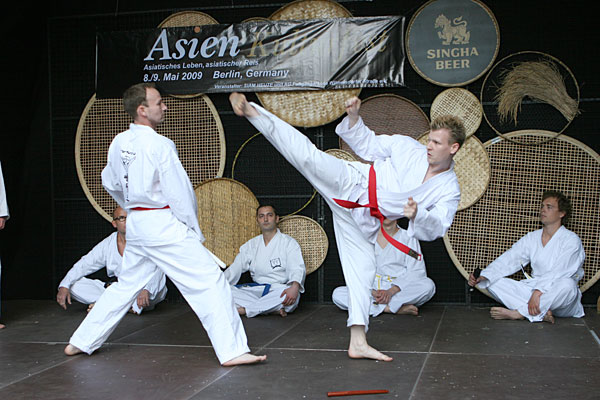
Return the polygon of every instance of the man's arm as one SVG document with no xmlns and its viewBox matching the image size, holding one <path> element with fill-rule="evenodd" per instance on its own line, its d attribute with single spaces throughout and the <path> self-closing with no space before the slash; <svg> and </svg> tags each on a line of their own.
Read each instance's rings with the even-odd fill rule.
<svg viewBox="0 0 600 400">
<path fill-rule="evenodd" d="M 230 266 L 224 270 L 225 277 L 231 286 L 237 284 L 240 278 L 243 273 L 249 271 L 249 265 L 251 261 L 252 247 L 251 241 L 248 241 L 240 247 L 239 252 Z"/>
<path fill-rule="evenodd" d="M 57 295 L 57 301 L 60 306 L 66 309 L 66 304 L 71 304 L 70 293 L 70 288 L 74 282 L 105 267 L 108 262 L 108 247 L 112 245 L 116 246 L 116 237 L 117 233 L 113 233 L 95 246 L 90 251 L 74 264 L 72 268 L 67 273 L 60 283 Z"/>
<path fill-rule="evenodd" d="M 477 283 L 481 283 L 481 288 L 486 288 L 491 284 L 504 277 L 511 275 L 520 270 L 522 266 L 524 266 L 530 262 L 530 253 L 531 247 L 529 243 L 530 237 L 527 235 L 517 241 L 514 245 L 495 260 L 482 271 Z"/>
</svg>

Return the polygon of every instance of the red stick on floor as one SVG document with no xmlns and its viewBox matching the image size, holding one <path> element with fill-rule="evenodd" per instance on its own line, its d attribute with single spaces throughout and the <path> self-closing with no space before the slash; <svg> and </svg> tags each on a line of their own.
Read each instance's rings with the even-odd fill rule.
<svg viewBox="0 0 600 400">
<path fill-rule="evenodd" d="M 327 395 L 329 397 L 345 396 L 356 395 L 377 394 L 382 394 L 390 392 L 387 390 L 355 390 L 353 391 L 346 391 L 328 392 Z"/>
</svg>

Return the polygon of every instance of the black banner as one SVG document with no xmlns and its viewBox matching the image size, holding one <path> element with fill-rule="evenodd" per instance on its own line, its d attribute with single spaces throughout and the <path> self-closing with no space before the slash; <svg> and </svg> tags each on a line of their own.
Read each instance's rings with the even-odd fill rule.
<svg viewBox="0 0 600 400">
<path fill-rule="evenodd" d="M 140 82 L 155 82 L 162 91 L 169 94 L 186 94 L 242 91 L 267 91 L 341 89 L 361 87 L 403 87 L 404 40 L 403 35 L 404 16 L 294 21 L 254 21 L 231 25 L 207 25 L 192 27 L 168 28 L 137 31 L 97 33 L 96 94 L 98 98 L 121 97 L 124 90 L 131 85 Z"/>
</svg>

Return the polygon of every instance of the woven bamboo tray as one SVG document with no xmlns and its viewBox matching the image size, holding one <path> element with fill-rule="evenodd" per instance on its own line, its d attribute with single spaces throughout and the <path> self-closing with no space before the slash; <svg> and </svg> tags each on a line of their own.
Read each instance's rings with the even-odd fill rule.
<svg viewBox="0 0 600 400">
<path fill-rule="evenodd" d="M 445 90 L 436 96 L 431 106 L 430 115 L 431 120 L 443 115 L 452 115 L 462 120 L 466 130 L 466 136 L 468 137 L 474 134 L 481 124 L 483 110 L 481 104 L 476 96 L 468 90 L 460 88 L 451 88 Z"/>
<path fill-rule="evenodd" d="M 600 275 L 600 247 L 597 242 L 600 235 L 600 156 L 584 144 L 570 137 L 562 135 L 552 140 L 546 140 L 555 136 L 553 132 L 529 130 L 510 133 L 507 139 L 498 137 L 484 144 L 490 159 L 491 173 L 489 185 L 483 196 L 472 206 L 456 214 L 454 221 L 444 239 L 447 250 L 456 267 L 465 278 L 477 267 L 485 267 L 513 245 L 516 241 L 527 233 L 542 228 L 539 219 L 539 208 L 544 190 L 559 190 L 571 199 L 573 213 L 566 227 L 579 235 L 586 253 L 586 259 L 584 265 L 585 275 L 579 284 L 581 290 L 585 291 L 597 281 Z M 516 142 L 537 143 L 537 146 L 522 145 Z M 512 278 L 521 279 L 523 274 L 517 274 Z"/>
<path fill-rule="evenodd" d="M 528 96 L 524 98 L 518 109 L 516 123 L 511 119 L 504 121 L 499 112 L 499 102 L 496 98 L 503 83 L 503 75 L 512 70 L 517 66 L 527 62 L 548 62 L 556 67 L 562 78 L 567 95 L 579 104 L 580 94 L 577 80 L 569 68 L 557 58 L 545 53 L 534 51 L 524 51 L 511 54 L 498 61 L 490 70 L 484 80 L 480 94 L 480 100 L 483 107 L 483 117 L 496 134 L 508 140 L 519 141 L 521 136 L 508 134 L 518 130 L 541 130 L 553 133 L 552 135 L 546 135 L 538 137 L 541 142 L 533 142 L 530 138 L 520 144 L 536 145 L 553 139 L 565 131 L 572 121 L 568 119 L 554 106 L 546 102 L 533 99 Z M 558 86 L 551 84 L 542 85 L 551 98 L 556 99 L 561 98 L 557 94 Z M 526 84 L 522 83 L 525 89 Z"/>
<path fill-rule="evenodd" d="M 226 178 L 217 178 L 204 181 L 194 189 L 198 204 L 198 219 L 200 227 L 206 239 L 204 246 L 229 266 L 234 260 L 239 251 L 240 246 L 252 238 L 260 234 L 256 221 L 256 210 L 259 204 L 252 192 L 243 184 L 232 179 Z"/>
<path fill-rule="evenodd" d="M 324 230 L 317 222 L 310 218 L 299 215 L 294 215 L 281 218 L 278 226 L 281 232 L 290 236 L 296 240 L 300 246 L 305 264 L 307 275 L 317 270 L 322 264 L 326 257 L 329 245 L 327 236 Z"/>
<path fill-rule="evenodd" d="M 344 114 L 345 110 L 344 101 L 351 97 L 356 96 L 360 93 L 360 88 L 356 89 L 270 92 L 260 92 L 256 94 L 263 107 L 291 125 L 299 127 L 314 127 L 321 126 L 334 121 Z M 348 10 L 336 2 L 327 0 L 300 0 L 289 3 L 270 15 L 270 20 L 296 20 L 324 18 L 345 18 L 353 16 Z"/>
<path fill-rule="evenodd" d="M 378 135 L 386 134 L 387 135 L 400 134 L 409 136 L 415 139 L 419 139 L 424 134 L 428 132 L 430 127 L 429 119 L 419 106 L 410 100 L 400 96 L 392 94 L 382 94 L 369 97 L 361 102 L 360 115 L 366 125 Z M 340 148 L 350 153 L 359 161 L 367 163 L 367 162 L 355 154 L 348 144 L 340 138 L 339 141 Z"/>
<path fill-rule="evenodd" d="M 156 131 L 170 139 L 175 143 L 182 164 L 194 186 L 206 179 L 222 176 L 225 165 L 225 140 L 223 126 L 214 105 L 207 96 L 202 95 L 191 99 L 182 99 L 167 97 L 163 99 L 168 108 L 164 121 Z M 124 111 L 121 99 L 96 99 L 95 94 L 88 102 L 80 118 L 76 134 L 75 157 L 77 174 L 84 193 L 96 211 L 109 221 L 116 203 L 102 186 L 101 171 L 105 167 L 108 148 L 114 137 L 129 127 L 132 118 Z"/>
</svg>

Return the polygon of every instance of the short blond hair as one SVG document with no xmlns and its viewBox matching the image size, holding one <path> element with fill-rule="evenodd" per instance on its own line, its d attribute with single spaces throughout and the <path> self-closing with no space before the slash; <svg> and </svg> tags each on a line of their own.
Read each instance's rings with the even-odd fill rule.
<svg viewBox="0 0 600 400">
<path fill-rule="evenodd" d="M 449 144 L 458 143 L 461 147 L 466 139 L 466 130 L 463 123 L 461 119 L 455 116 L 451 115 L 442 115 L 437 117 L 431 122 L 430 126 L 430 130 L 433 131 L 441 129 L 447 129 L 450 133 Z"/>
</svg>

